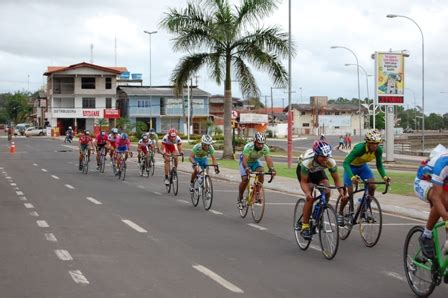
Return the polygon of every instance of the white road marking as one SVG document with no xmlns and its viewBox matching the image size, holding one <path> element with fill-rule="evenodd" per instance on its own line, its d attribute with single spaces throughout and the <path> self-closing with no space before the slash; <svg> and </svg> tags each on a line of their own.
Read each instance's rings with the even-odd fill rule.
<svg viewBox="0 0 448 298">
<path fill-rule="evenodd" d="M 176 200 L 179 202 L 189 204 L 189 202 L 185 200 L 179 199 Z"/>
<path fill-rule="evenodd" d="M 57 180 L 61 179 L 58 177 L 59 176 L 51 175 L 51 177 Z"/>
<path fill-rule="evenodd" d="M 296 205 L 296 203 L 264 203 L 267 205 Z"/>
<path fill-rule="evenodd" d="M 226 280 L 217 274 L 205 267 L 201 265 L 193 265 L 192 267 L 198 271 L 202 273 L 216 282 L 225 288 L 235 293 L 244 293 L 244 291 L 232 283 Z"/>
<path fill-rule="evenodd" d="M 71 149 L 79 149 L 77 146 L 67 145 L 60 145 Z"/>
<path fill-rule="evenodd" d="M 53 242 L 57 242 L 57 240 L 53 233 L 46 233 L 44 234 L 46 239 L 47 240 Z"/>
<path fill-rule="evenodd" d="M 210 212 L 217 215 L 221 215 L 224 213 L 211 209 L 208 211 Z"/>
<path fill-rule="evenodd" d="M 19 200 L 25 201 L 28 199 L 24 196 L 22 196 L 18 198 L 21 199 Z"/>
<path fill-rule="evenodd" d="M 10 183 L 11 186 L 17 186 L 17 184 L 15 183 Z"/>
<path fill-rule="evenodd" d="M 42 170 L 40 171 L 47 172 L 47 170 L 45 169 L 40 169 Z"/>
<path fill-rule="evenodd" d="M 3 170 L 5 168 L 1 167 L 0 166 L 0 170 Z"/>
<path fill-rule="evenodd" d="M 33 209 L 35 207 L 30 203 L 24 203 L 24 206 L 29 209 Z"/>
<path fill-rule="evenodd" d="M 389 271 L 386 271 L 383 273 L 390 277 L 392 277 L 401 281 L 402 281 L 406 282 L 406 278 L 397 273 Z"/>
<path fill-rule="evenodd" d="M 247 224 L 250 226 L 263 231 L 263 230 L 267 230 L 267 228 L 261 226 L 256 224 L 250 223 L 251 224 Z"/>
<path fill-rule="evenodd" d="M 413 223 L 384 223 L 381 225 L 386 226 L 414 226 L 417 224 Z"/>
<path fill-rule="evenodd" d="M 39 217 L 39 215 L 36 211 L 32 211 L 31 213 L 30 211 L 30 215 L 35 217 Z"/>
<path fill-rule="evenodd" d="M 9 176 L 8 176 L 4 177 L 9 180 L 13 178 Z"/>
<path fill-rule="evenodd" d="M 69 261 L 73 260 L 72 256 L 70 254 L 67 250 L 63 250 L 61 249 L 59 250 L 55 250 L 55 252 L 59 259 L 63 261 Z"/>
<path fill-rule="evenodd" d="M 85 198 L 95 204 L 99 205 L 103 204 L 101 202 L 91 197 L 87 197 Z"/>
<path fill-rule="evenodd" d="M 68 184 L 65 184 L 65 188 L 66 187 L 70 189 L 76 189 L 74 187 Z"/>
<path fill-rule="evenodd" d="M 33 163 L 33 166 L 37 167 L 38 165 L 39 164 Z"/>
<path fill-rule="evenodd" d="M 19 187 L 15 187 L 15 190 L 20 190 L 20 188 Z"/>
<path fill-rule="evenodd" d="M 145 189 L 145 187 L 141 185 L 136 186 L 141 189 Z"/>
<path fill-rule="evenodd" d="M 74 281 L 75 283 L 80 284 L 89 284 L 89 282 L 84 275 L 83 275 L 81 271 L 77 270 L 70 270 L 69 273 Z"/>
<path fill-rule="evenodd" d="M 163 195 L 159 192 L 152 192 L 157 195 Z"/>
<path fill-rule="evenodd" d="M 123 219 L 122 218 L 122 222 L 123 222 L 138 232 L 143 233 L 147 233 L 147 230 L 146 230 L 133 222 L 129 220 Z"/>
<path fill-rule="evenodd" d="M 43 228 L 47 228 L 49 227 L 48 223 L 44 220 L 37 220 L 36 222 L 39 227 Z"/>
<path fill-rule="evenodd" d="M 25 194 L 21 191 L 16 191 L 16 193 L 18 196 L 22 196 Z"/>
</svg>

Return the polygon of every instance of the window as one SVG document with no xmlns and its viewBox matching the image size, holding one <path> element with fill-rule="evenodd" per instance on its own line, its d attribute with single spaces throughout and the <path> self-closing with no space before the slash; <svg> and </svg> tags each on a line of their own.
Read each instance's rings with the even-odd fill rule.
<svg viewBox="0 0 448 298">
<path fill-rule="evenodd" d="M 112 98 L 106 98 L 106 109 L 111 109 L 112 107 Z"/>
<path fill-rule="evenodd" d="M 85 77 L 81 78 L 81 88 L 84 89 L 95 89 L 95 77 Z"/>
<path fill-rule="evenodd" d="M 112 78 L 105 78 L 105 89 L 112 89 Z"/>
<path fill-rule="evenodd" d="M 309 127 L 309 123 L 304 123 L 303 122 L 302 127 Z"/>
<path fill-rule="evenodd" d="M 82 104 L 82 108 L 86 109 L 87 108 L 95 108 L 95 98 L 83 98 Z"/>
<path fill-rule="evenodd" d="M 73 94 L 74 92 L 74 78 L 68 77 L 55 77 L 53 80 L 53 90 L 55 94 Z"/>
<path fill-rule="evenodd" d="M 340 112 L 335 112 L 335 115 L 340 115 Z"/>
<path fill-rule="evenodd" d="M 302 116 L 306 114 L 306 112 L 305 111 L 301 111 L 301 114 Z"/>
</svg>

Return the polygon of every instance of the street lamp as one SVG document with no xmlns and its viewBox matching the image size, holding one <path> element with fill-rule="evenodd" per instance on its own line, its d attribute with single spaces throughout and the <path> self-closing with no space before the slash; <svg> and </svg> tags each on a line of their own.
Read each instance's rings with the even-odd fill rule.
<svg viewBox="0 0 448 298">
<path fill-rule="evenodd" d="M 147 34 L 148 34 L 149 38 L 149 87 L 153 86 L 152 85 L 151 76 L 152 75 L 151 72 L 151 38 L 152 34 L 156 34 L 158 32 L 156 31 L 151 31 L 151 32 L 144 30 L 143 32 Z"/>
<path fill-rule="evenodd" d="M 355 53 L 350 49 L 346 47 L 340 46 L 331 46 L 331 49 L 335 49 L 339 48 L 344 49 L 352 53 L 354 56 L 356 60 L 357 72 L 358 93 L 358 107 L 359 125 L 359 136 L 360 142 L 362 141 L 361 130 L 361 106 L 360 91 L 359 72 L 359 62 L 357 57 Z"/>
<path fill-rule="evenodd" d="M 405 88 L 403 89 L 408 90 L 413 94 L 414 104 L 414 119 L 415 125 L 414 123 L 414 128 L 417 132 L 417 110 L 416 99 L 415 94 L 413 90 L 409 88 Z"/>
<path fill-rule="evenodd" d="M 369 94 L 369 90 L 368 77 L 372 75 L 368 75 L 366 70 L 360 65 L 359 66 L 359 67 L 364 73 L 366 77 L 366 84 L 367 98 L 366 102 L 368 105 L 370 97 Z M 346 63 L 345 66 L 357 66 L 356 64 L 352 64 Z M 368 126 L 370 129 L 370 120 L 368 120 Z M 370 115 L 369 114 L 368 119 L 370 119 Z M 375 121 L 375 118 L 373 118 L 374 120 L 372 121 Z M 369 110 L 370 112 L 370 109 Z"/>
<path fill-rule="evenodd" d="M 423 33 L 418 23 L 411 18 L 406 16 L 393 14 L 389 14 L 388 13 L 387 18 L 394 18 L 399 17 L 407 19 L 414 23 L 418 28 L 421 34 L 422 40 L 422 114 L 423 112 L 422 119 L 422 152 L 424 152 L 425 148 L 425 137 L 424 133 L 425 127 L 425 123 L 424 116 L 425 118 L 424 109 L 424 59 L 424 38 Z"/>
</svg>

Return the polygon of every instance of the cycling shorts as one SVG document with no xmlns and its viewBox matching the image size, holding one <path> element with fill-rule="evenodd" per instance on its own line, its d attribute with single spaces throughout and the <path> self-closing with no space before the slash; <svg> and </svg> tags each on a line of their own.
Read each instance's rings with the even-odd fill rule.
<svg viewBox="0 0 448 298">
<path fill-rule="evenodd" d="M 176 146 L 173 144 L 169 144 L 163 143 L 164 152 L 167 154 L 172 154 L 176 152 Z"/>
<path fill-rule="evenodd" d="M 116 151 L 119 153 L 122 153 L 127 151 L 127 145 L 123 145 L 125 146 L 120 146 L 116 147 Z"/>
<path fill-rule="evenodd" d="M 249 169 L 253 172 L 254 172 L 258 169 L 263 167 L 262 163 L 258 160 L 256 160 L 256 161 L 252 163 L 248 163 L 247 165 Z M 242 177 L 247 176 L 247 175 L 242 163 L 243 155 L 240 155 L 240 161 L 239 166 L 240 170 L 240 174 Z"/>
<path fill-rule="evenodd" d="M 204 170 L 208 164 L 208 159 L 207 157 L 203 157 L 201 158 L 195 157 L 194 159 L 196 164 L 197 164 L 202 168 L 200 169 Z"/>
<path fill-rule="evenodd" d="M 364 164 L 360 166 L 356 166 L 350 165 L 353 175 L 358 176 L 363 180 L 373 179 L 374 177 L 373 173 L 369 167 L 368 164 Z M 344 172 L 344 185 L 348 187 L 352 187 L 352 184 L 351 177 L 349 177 L 347 172 Z"/>
<path fill-rule="evenodd" d="M 315 172 L 309 172 L 308 174 L 309 182 L 313 184 L 321 184 L 321 181 L 324 180 L 328 180 L 328 178 L 323 170 Z M 297 166 L 296 171 L 296 175 L 299 182 L 301 181 L 301 167 L 300 162 Z"/>
<path fill-rule="evenodd" d="M 80 147 L 81 150 L 79 150 L 83 153 L 84 152 L 88 149 L 89 149 L 89 145 L 87 144 L 81 144 Z"/>
<path fill-rule="evenodd" d="M 432 184 L 430 181 L 424 180 L 417 178 L 415 178 L 414 183 L 414 191 L 418 198 L 423 201 L 427 203 L 429 203 L 428 196 L 429 192 L 433 185 Z"/>
</svg>

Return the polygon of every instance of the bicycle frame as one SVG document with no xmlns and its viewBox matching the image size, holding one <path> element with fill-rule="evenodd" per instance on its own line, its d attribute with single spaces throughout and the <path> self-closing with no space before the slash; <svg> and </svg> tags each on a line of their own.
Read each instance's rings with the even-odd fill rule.
<svg viewBox="0 0 448 298">
<path fill-rule="evenodd" d="M 253 205 L 253 199 L 254 193 L 256 186 L 259 182 L 259 176 L 266 175 L 271 175 L 271 177 L 268 183 L 271 183 L 274 177 L 271 172 L 250 172 L 248 176 L 248 183 L 246 189 L 249 188 L 248 193 L 248 194 L 245 199 L 246 199 L 247 205 L 249 207 Z"/>
<path fill-rule="evenodd" d="M 441 276 L 448 276 L 448 256 L 444 257 L 442 253 L 440 240 L 438 234 L 438 230 L 443 227 L 444 229 L 445 225 L 445 224 L 442 220 L 442 222 L 437 223 L 433 229 L 432 233 L 433 241 L 434 239 L 435 251 L 435 258 L 437 266 L 438 269 Z M 419 262 L 419 261 L 414 258 L 413 263 L 417 266 L 425 269 L 430 271 L 433 269 L 432 268 L 426 265 Z"/>
<path fill-rule="evenodd" d="M 368 186 L 373 184 L 378 185 L 386 185 L 385 191 L 381 193 L 385 195 L 388 191 L 388 189 L 390 184 L 385 182 L 377 182 L 373 181 L 369 182 L 368 180 L 363 180 L 362 183 L 364 184 L 364 188 L 360 189 L 358 189 L 358 184 L 356 187 L 351 198 L 350 197 L 351 203 L 350 201 L 351 206 L 354 206 L 354 195 L 357 193 L 363 192 L 363 197 L 362 195 L 361 201 L 356 211 L 354 210 L 350 210 L 350 212 L 354 212 L 355 212 L 354 217 L 353 215 L 352 221 L 352 225 L 356 225 L 358 221 L 358 218 L 361 213 L 361 212 L 369 202 L 368 203 L 369 192 L 368 194 L 369 189 Z"/>
</svg>

